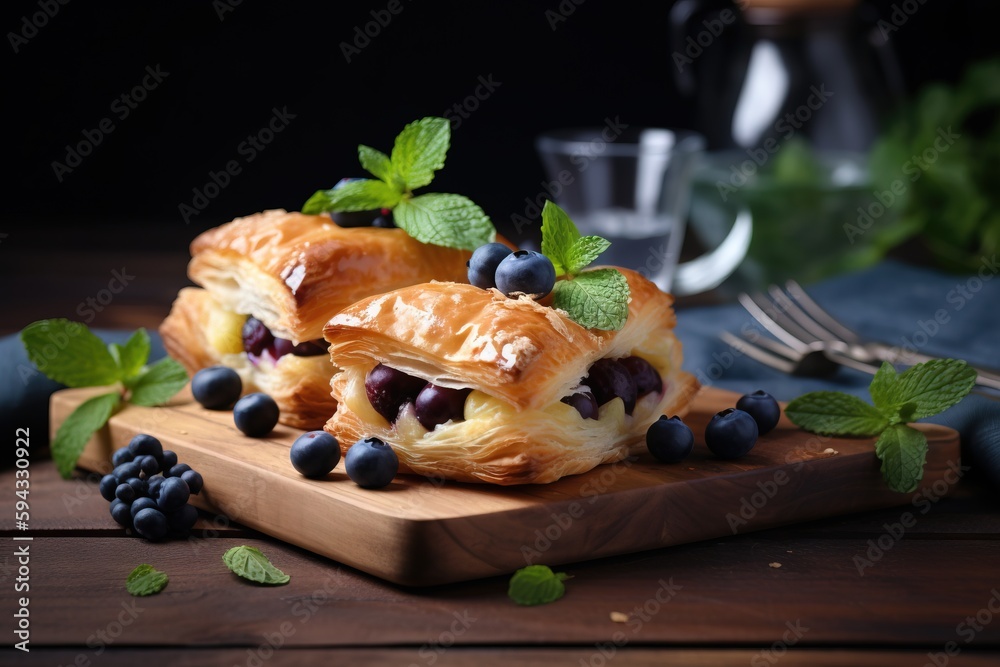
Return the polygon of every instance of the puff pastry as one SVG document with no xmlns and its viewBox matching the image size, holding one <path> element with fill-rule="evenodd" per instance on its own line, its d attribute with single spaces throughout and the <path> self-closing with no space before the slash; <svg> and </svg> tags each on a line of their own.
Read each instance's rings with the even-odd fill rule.
<svg viewBox="0 0 1000 667">
<path fill-rule="evenodd" d="M 222 364 L 235 368 L 242 376 L 246 391 L 265 391 L 278 402 L 283 424 L 306 429 L 320 428 L 337 406 L 329 391 L 329 380 L 335 370 L 327 356 L 283 355 L 275 362 L 270 356 L 253 364 L 242 350 L 240 328 L 249 315 L 258 319 L 277 337 L 299 343 L 323 338 L 323 326 L 331 315 L 360 298 L 433 279 L 465 281 L 469 252 L 420 243 L 401 230 L 369 227 L 341 228 L 328 217 L 276 210 L 271 210 L 237 219 L 201 234 L 192 243 L 188 275 L 200 288 L 183 288 L 160 330 L 167 351 L 192 373 L 209 365 Z"/>
<path fill-rule="evenodd" d="M 344 449 L 362 437 L 377 437 L 393 445 L 403 471 L 467 482 L 485 482 L 503 485 L 549 482 L 627 457 L 631 447 L 642 444 L 647 426 L 664 414 L 682 414 L 698 387 L 694 377 L 680 370 L 682 349 L 672 330 L 675 323 L 671 297 L 634 271 L 624 270 L 632 295 L 625 327 L 616 332 L 584 329 L 559 311 L 525 298 L 509 299 L 497 291 L 443 281 L 413 286 L 361 300 L 335 315 L 323 329 L 334 364 L 343 370 L 331 379 L 332 394 L 340 406 L 324 428 L 338 438 Z M 464 403 L 464 419 L 453 419 L 428 431 L 410 414 L 412 402 L 402 409 L 395 423 L 389 423 L 369 402 L 365 387 L 366 374 L 379 363 L 443 387 L 472 389 Z M 574 391 L 585 379 L 592 364 L 602 358 L 640 357 L 653 365 L 663 381 L 663 389 L 640 398 L 629 416 L 620 397 L 601 405 L 598 419 L 587 419 L 561 399 Z"/>
</svg>

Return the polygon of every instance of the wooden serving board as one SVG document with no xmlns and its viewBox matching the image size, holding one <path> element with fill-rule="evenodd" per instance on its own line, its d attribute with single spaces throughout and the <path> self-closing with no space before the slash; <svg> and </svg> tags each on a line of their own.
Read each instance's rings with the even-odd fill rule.
<svg viewBox="0 0 1000 667">
<path fill-rule="evenodd" d="M 267 534 L 399 584 L 421 587 L 508 573 L 532 563 L 554 565 L 708 539 L 824 517 L 908 503 L 925 489 L 939 497 L 952 488 L 959 462 L 959 439 L 956 431 L 936 425 L 920 425 L 930 443 L 921 489 L 913 494 L 894 494 L 882 481 L 872 439 L 823 438 L 798 429 L 785 419 L 744 458 L 729 462 L 712 457 L 700 435 L 713 413 L 734 405 L 737 395 L 708 387 L 698 394 L 686 419 L 696 434 L 695 452 L 679 465 L 658 464 L 647 452 L 552 484 L 509 487 L 452 483 L 401 475 L 383 490 L 363 490 L 348 479 L 341 462 L 325 480 L 310 480 L 298 475 L 289 462 L 289 447 L 301 432 L 281 425 L 266 439 L 245 438 L 234 426 L 231 413 L 205 410 L 185 391 L 164 408 L 126 407 L 89 441 L 79 466 L 95 472 L 109 472 L 111 454 L 139 432 L 152 434 L 205 477 L 204 491 L 191 499 L 199 506 Z M 73 389 L 55 393 L 51 403 L 52 432 L 78 404 L 101 389 Z"/>
</svg>

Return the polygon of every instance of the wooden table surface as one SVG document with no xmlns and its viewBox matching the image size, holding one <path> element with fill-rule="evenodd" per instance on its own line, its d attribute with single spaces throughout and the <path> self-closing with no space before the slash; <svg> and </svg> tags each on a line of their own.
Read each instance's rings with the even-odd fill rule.
<svg viewBox="0 0 1000 667">
<path fill-rule="evenodd" d="M 507 577 L 422 589 L 405 589 L 236 525 L 225 517 L 203 515 L 191 539 L 153 544 L 128 535 L 113 522 L 94 478 L 59 479 L 52 463 L 36 454 L 30 463 L 30 530 L 15 529 L 15 470 L 0 471 L 5 510 L 0 519 L 0 556 L 1 665 L 363 665 L 605 665 L 609 664 L 748 665 L 1000 665 L 1000 509 L 995 492 L 963 479 L 949 499 L 918 499 L 907 506 L 635 554 L 569 565 L 566 597 L 552 604 L 532 608 L 515 606 L 506 596 Z M 92 326 L 155 327 L 170 305 L 167 296 L 183 283 L 183 260 L 167 262 L 176 285 L 145 279 L 169 272 L 141 263 L 135 283 L 93 321 Z M 65 282 L 48 303 L 17 294 L 17 316 L 5 325 L 17 329 L 38 317 L 74 316 L 72 308 L 101 285 L 118 258 L 111 256 L 93 272 L 93 281 Z M 264 588 L 240 580 L 226 569 L 220 557 L 231 545 L 256 545 L 292 578 L 287 586 Z M 125 576 L 141 562 L 168 572 L 171 583 L 157 596 L 135 599 L 124 590 Z M 29 654 L 16 650 L 19 600 L 28 597 Z M 28 546 L 28 565 L 19 564 L 18 550 Z M 627 622 L 614 622 L 612 612 L 625 613 Z M 915 521 L 899 531 L 908 511 Z"/>
</svg>

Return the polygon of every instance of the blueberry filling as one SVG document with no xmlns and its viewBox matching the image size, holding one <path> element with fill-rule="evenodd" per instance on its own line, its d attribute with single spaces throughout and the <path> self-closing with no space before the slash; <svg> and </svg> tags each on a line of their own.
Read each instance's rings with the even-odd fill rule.
<svg viewBox="0 0 1000 667">
<path fill-rule="evenodd" d="M 322 355 L 327 353 L 327 345 L 325 340 L 319 339 L 303 342 L 296 345 L 289 340 L 275 337 L 269 329 L 259 320 L 251 316 L 247 320 L 243 326 L 241 334 L 243 343 L 243 347 L 251 361 L 255 364 L 266 354 L 275 362 L 283 356 L 288 354 L 305 357 Z"/>
</svg>

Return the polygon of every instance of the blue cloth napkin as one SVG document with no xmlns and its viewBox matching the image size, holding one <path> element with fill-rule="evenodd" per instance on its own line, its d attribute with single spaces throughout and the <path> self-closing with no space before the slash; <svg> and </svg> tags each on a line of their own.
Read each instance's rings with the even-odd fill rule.
<svg viewBox="0 0 1000 667">
<path fill-rule="evenodd" d="M 1000 368 L 1000 267 L 995 258 L 985 258 L 978 274 L 956 276 L 887 260 L 867 270 L 846 274 L 805 288 L 813 299 L 843 324 L 861 336 L 936 356 L 961 358 L 976 366 Z M 783 402 L 814 390 L 840 390 L 870 400 L 868 391 L 871 375 L 845 368 L 825 379 L 794 377 L 772 369 L 732 349 L 717 336 L 722 329 L 738 335 L 742 328 L 764 331 L 739 304 L 678 310 L 677 334 L 684 346 L 685 368 L 703 384 L 745 393 L 762 388 Z M 973 467 L 972 474 L 984 480 L 995 490 L 1000 490 L 1000 401 L 980 395 L 970 395 L 954 408 L 926 420 L 956 429 L 961 434 L 963 463 Z"/>
</svg>

